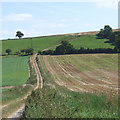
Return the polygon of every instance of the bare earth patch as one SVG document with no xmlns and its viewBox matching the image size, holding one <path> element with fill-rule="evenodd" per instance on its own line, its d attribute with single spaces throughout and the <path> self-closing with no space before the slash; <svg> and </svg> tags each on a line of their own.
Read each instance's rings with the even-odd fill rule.
<svg viewBox="0 0 120 120">
<path fill-rule="evenodd" d="M 8 86 L 4 87 L 0 87 L 0 89 L 8 89 L 16 87 L 14 86 Z"/>
</svg>

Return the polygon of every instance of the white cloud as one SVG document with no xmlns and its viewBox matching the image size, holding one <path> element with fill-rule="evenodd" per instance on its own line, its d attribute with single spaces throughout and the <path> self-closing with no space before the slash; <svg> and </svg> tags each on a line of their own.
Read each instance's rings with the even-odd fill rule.
<svg viewBox="0 0 120 120">
<path fill-rule="evenodd" d="M 22 13 L 24 14 L 11 14 L 6 16 L 2 18 L 3 23 L 4 22 L 8 21 L 6 22 L 11 21 L 15 21 L 13 22 L 18 21 L 24 21 L 32 18 L 33 17 L 32 14 Z"/>
</svg>

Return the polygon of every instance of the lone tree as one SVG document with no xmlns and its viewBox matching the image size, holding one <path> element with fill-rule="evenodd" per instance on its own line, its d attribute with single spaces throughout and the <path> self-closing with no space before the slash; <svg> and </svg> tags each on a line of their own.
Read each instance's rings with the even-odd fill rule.
<svg viewBox="0 0 120 120">
<path fill-rule="evenodd" d="M 25 35 L 20 31 L 17 31 L 16 33 L 16 37 L 19 37 L 19 39 L 23 36 Z"/>
<path fill-rule="evenodd" d="M 6 49 L 6 54 L 7 52 L 9 56 L 10 55 L 11 49 Z"/>
</svg>

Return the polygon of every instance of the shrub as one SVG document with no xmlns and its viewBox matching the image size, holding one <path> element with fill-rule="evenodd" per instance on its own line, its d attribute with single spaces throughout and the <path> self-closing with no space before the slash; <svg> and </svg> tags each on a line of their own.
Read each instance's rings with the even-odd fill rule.
<svg viewBox="0 0 120 120">
<path fill-rule="evenodd" d="M 6 54 L 7 52 L 9 56 L 12 51 L 10 50 L 12 49 L 6 49 Z"/>
</svg>

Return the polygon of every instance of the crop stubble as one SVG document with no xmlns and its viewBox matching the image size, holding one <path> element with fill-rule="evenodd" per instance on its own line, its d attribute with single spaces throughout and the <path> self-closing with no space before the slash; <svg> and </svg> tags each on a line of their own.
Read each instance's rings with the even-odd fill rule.
<svg viewBox="0 0 120 120">
<path fill-rule="evenodd" d="M 118 83 L 117 58 L 117 54 L 97 54 L 93 55 L 89 54 L 90 55 L 72 55 L 54 56 L 43 56 L 43 58 L 48 69 L 54 78 L 55 82 L 59 85 L 64 86 L 73 91 L 80 92 L 99 93 L 103 93 L 111 96 L 117 96 L 118 92 Z"/>
</svg>

